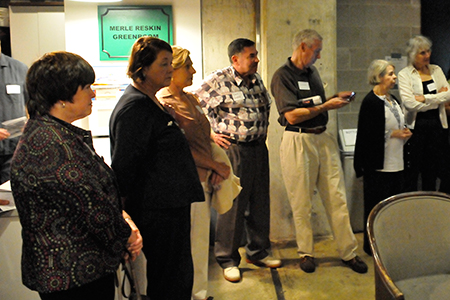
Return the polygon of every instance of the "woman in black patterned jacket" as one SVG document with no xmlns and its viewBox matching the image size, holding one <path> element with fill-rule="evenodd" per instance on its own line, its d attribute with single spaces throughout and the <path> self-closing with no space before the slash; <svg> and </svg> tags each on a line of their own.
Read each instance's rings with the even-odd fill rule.
<svg viewBox="0 0 450 300">
<path fill-rule="evenodd" d="M 122 211 L 117 185 L 113 172 L 95 152 L 90 132 L 71 125 L 73 121 L 83 118 L 91 113 L 93 93 L 91 86 L 95 78 L 94 70 L 85 60 L 78 55 L 66 52 L 53 52 L 44 55 L 31 66 L 27 75 L 27 86 L 30 96 L 27 107 L 30 118 L 26 125 L 14 155 L 11 170 L 11 185 L 22 228 L 23 247 L 22 260 L 22 278 L 25 286 L 40 293 L 41 299 L 114 299 L 114 279 L 116 271 L 127 247 L 132 252 L 132 256 L 138 255 L 142 246 L 142 239 L 139 232 L 127 214 Z"/>
</svg>

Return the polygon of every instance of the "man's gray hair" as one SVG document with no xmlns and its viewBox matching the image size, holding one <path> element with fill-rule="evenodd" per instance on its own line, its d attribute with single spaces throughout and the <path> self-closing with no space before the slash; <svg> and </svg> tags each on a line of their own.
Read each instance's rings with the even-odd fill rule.
<svg viewBox="0 0 450 300">
<path fill-rule="evenodd" d="M 432 44 L 431 40 L 424 36 L 420 35 L 410 39 L 408 42 L 406 50 L 408 58 L 408 62 L 409 64 L 413 64 L 417 55 L 417 54 L 423 50 L 431 50 Z"/>
<path fill-rule="evenodd" d="M 294 36 L 292 44 L 293 50 L 295 51 L 300 45 L 303 41 L 310 48 L 313 44 L 316 39 L 317 40 L 322 41 L 322 36 L 316 31 L 312 29 L 305 29 L 300 31 Z"/>
</svg>

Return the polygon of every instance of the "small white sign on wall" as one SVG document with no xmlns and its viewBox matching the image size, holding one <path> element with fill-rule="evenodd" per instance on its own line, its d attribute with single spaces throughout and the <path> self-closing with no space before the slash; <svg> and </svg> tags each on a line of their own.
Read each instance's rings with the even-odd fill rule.
<svg viewBox="0 0 450 300">
<path fill-rule="evenodd" d="M 386 55 L 385 60 L 391 63 L 395 68 L 395 73 L 398 77 L 398 74 L 401 70 L 407 66 L 407 57 L 402 55 L 398 53 L 392 53 L 391 56 L 387 56 Z M 393 89 L 398 89 L 398 82 L 397 82 L 394 87 Z"/>
<path fill-rule="evenodd" d="M 339 134 L 341 149 L 344 153 L 353 153 L 356 141 L 357 130 L 356 128 L 354 129 L 343 129 L 339 130 Z"/>
</svg>

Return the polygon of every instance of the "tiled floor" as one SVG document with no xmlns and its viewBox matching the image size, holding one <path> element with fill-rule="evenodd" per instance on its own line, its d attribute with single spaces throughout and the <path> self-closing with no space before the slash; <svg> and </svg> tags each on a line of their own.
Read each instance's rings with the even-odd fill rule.
<svg viewBox="0 0 450 300">
<path fill-rule="evenodd" d="M 336 251 L 334 241 L 330 239 L 316 241 L 315 246 L 317 267 L 315 272 L 310 274 L 304 273 L 299 267 L 299 259 L 294 242 L 280 243 L 272 245 L 273 256 L 282 259 L 284 266 L 275 270 L 257 267 L 245 262 L 244 249 L 241 249 L 242 261 L 240 267 L 244 279 L 238 283 L 231 283 L 223 279 L 222 270 L 216 262 L 211 252 L 210 254 L 209 279 L 209 295 L 214 297 L 214 300 L 323 300 L 327 299 L 336 300 L 343 299 L 347 300 L 358 299 L 364 300 L 369 299 L 375 299 L 373 265 L 373 259 L 358 248 L 358 255 L 369 265 L 369 271 L 365 274 L 356 273 L 342 263 Z M 357 237 L 361 249 L 362 242 L 362 233 L 357 233 Z"/>
</svg>

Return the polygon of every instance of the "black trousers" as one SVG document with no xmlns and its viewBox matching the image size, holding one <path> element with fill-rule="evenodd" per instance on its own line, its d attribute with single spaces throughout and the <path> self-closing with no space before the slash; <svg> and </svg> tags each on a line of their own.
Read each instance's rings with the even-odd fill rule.
<svg viewBox="0 0 450 300">
<path fill-rule="evenodd" d="M 40 298 L 43 300 L 81 300 L 79 299 L 88 300 L 114 300 L 115 296 L 115 278 L 116 274 L 114 273 L 97 280 L 79 287 L 63 291 L 51 293 L 39 293 Z"/>
<path fill-rule="evenodd" d="M 404 171 L 396 172 L 384 172 L 372 171 L 370 172 L 365 172 L 363 177 L 364 199 L 364 224 L 365 228 L 364 233 L 364 242 L 363 249 L 367 254 L 371 255 L 370 243 L 369 242 L 367 230 L 367 222 L 369 214 L 376 205 L 383 200 L 391 196 L 404 192 Z"/>
<path fill-rule="evenodd" d="M 147 296 L 152 300 L 191 300 L 193 280 L 193 268 L 190 239 L 190 205 L 180 208 L 158 209 L 149 211 L 139 228 L 143 238 L 143 248 L 147 261 L 147 279 L 148 283 L 147 292 Z"/>
<path fill-rule="evenodd" d="M 421 190 L 428 191 L 434 191 L 438 190 L 446 193 L 450 193 L 450 145 L 448 139 L 448 129 L 443 129 L 439 119 L 418 119 L 412 136 L 405 145 L 405 175 L 406 191 L 415 191 L 419 190 L 418 182 L 420 174 L 421 184 Z M 437 179 L 440 178 L 440 184 L 437 188 Z"/>
<path fill-rule="evenodd" d="M 218 215 L 216 229 L 216 236 L 214 250 L 217 261 L 222 268 L 235 266 L 239 266 L 241 258 L 239 251 L 245 230 L 247 239 L 245 246 L 246 254 L 247 258 L 251 260 L 259 260 L 268 256 L 271 244 L 269 239 L 270 227 L 270 213 L 269 168 L 268 151 L 264 140 L 248 143 L 250 144 L 232 144 L 226 151 L 233 168 L 234 174 L 240 178 L 240 182 L 243 189 L 239 195 L 234 201 L 232 208 L 224 214 Z"/>
</svg>

